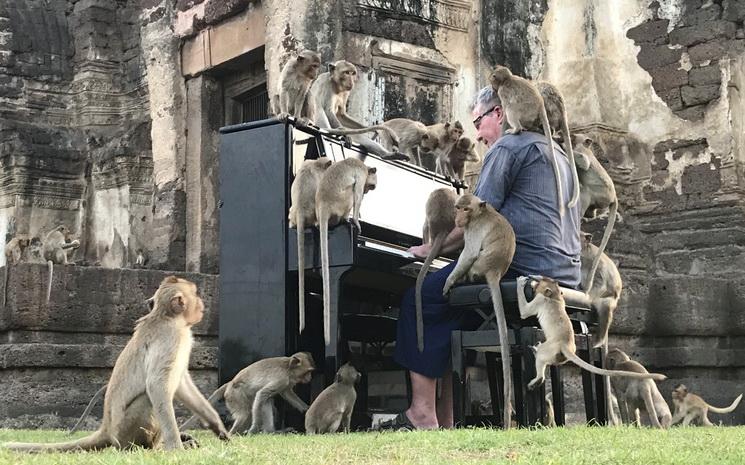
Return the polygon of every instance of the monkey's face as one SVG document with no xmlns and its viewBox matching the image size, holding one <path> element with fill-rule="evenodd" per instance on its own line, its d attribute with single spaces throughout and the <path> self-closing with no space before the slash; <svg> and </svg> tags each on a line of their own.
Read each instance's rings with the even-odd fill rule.
<svg viewBox="0 0 745 465">
<path fill-rule="evenodd" d="M 318 76 L 321 65 L 321 59 L 318 53 L 306 51 L 298 55 L 297 60 L 301 70 L 301 74 L 311 81 Z"/>
<path fill-rule="evenodd" d="M 470 194 L 463 194 L 457 201 L 455 205 L 456 212 L 455 221 L 456 226 L 463 228 L 467 227 L 472 217 L 480 213 L 481 209 L 485 208 L 485 202 L 483 202 L 477 197 Z"/>
<path fill-rule="evenodd" d="M 299 352 L 292 355 L 290 361 L 290 375 L 295 384 L 301 383 L 304 384 L 310 383 L 312 377 L 312 373 L 315 369 L 315 364 L 312 355 L 307 352 Z"/>
<path fill-rule="evenodd" d="M 556 300 L 563 300 L 563 295 L 559 287 L 557 282 L 551 279 L 547 278 L 543 278 L 536 283 L 532 284 L 534 288 L 535 294 L 540 294 L 544 296 L 549 299 Z"/>
<path fill-rule="evenodd" d="M 688 392 L 687 388 L 684 384 L 679 384 L 673 389 L 672 394 L 672 398 L 675 400 L 682 401 L 686 396 Z"/>
<path fill-rule="evenodd" d="M 503 66 L 497 65 L 494 69 L 490 77 L 490 82 L 493 88 L 496 90 L 511 78 L 512 74 L 509 69 Z"/>
<path fill-rule="evenodd" d="M 450 140 L 451 141 L 458 141 L 458 139 L 462 136 L 464 131 L 462 125 L 458 122 L 457 122 L 449 126 L 448 132 Z"/>
<path fill-rule="evenodd" d="M 351 91 L 353 88 L 356 81 L 357 73 L 356 67 L 351 63 L 344 61 L 340 62 L 337 62 L 332 72 L 332 77 L 342 91 Z"/>
<path fill-rule="evenodd" d="M 21 249 L 23 249 L 29 246 L 30 244 L 30 239 L 28 238 L 19 238 L 18 240 L 18 244 Z"/>
<path fill-rule="evenodd" d="M 364 189 L 364 193 L 368 192 L 375 189 L 377 185 L 377 176 L 375 167 L 368 167 L 368 173 L 365 184 Z"/>
<path fill-rule="evenodd" d="M 348 363 L 346 363 L 339 369 L 334 380 L 338 383 L 353 385 L 357 383 L 361 379 L 361 375 L 353 366 Z"/>
</svg>

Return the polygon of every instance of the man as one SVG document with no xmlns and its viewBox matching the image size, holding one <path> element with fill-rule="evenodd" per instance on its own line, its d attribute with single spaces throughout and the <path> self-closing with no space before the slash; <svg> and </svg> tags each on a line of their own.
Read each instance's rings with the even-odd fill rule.
<svg viewBox="0 0 745 465">
<path fill-rule="evenodd" d="M 503 135 L 503 112 L 496 92 L 489 86 L 479 92 L 472 106 L 473 121 L 478 133 L 478 140 L 489 146 L 474 194 L 489 203 L 509 221 L 516 233 L 516 250 L 512 264 L 504 278 L 509 279 L 527 275 L 542 275 L 556 279 L 564 287 L 577 288 L 580 282 L 580 265 L 579 206 L 566 210 L 564 217 L 559 215 L 555 181 L 547 140 L 543 134 L 525 131 L 518 135 Z M 425 278 L 422 290 L 425 348 L 422 354 L 417 349 L 414 290 L 407 291 L 401 303 L 395 357 L 396 361 L 411 371 L 412 401 L 409 409 L 381 427 L 386 428 L 432 429 L 440 427 L 449 428 L 453 426 L 452 398 L 449 364 L 450 358 L 450 332 L 456 329 L 469 329 L 478 325 L 479 320 L 473 313 L 459 314 L 450 309 L 442 291 L 446 279 L 454 267 L 453 263 Z M 562 201 L 566 206 L 573 188 L 573 180 L 567 159 L 555 144 L 564 189 Z M 457 227 L 448 235 L 443 247 L 443 254 L 463 247 L 463 230 Z M 431 248 L 429 243 L 408 250 L 418 257 L 425 257 Z M 441 399 L 436 398 L 438 378 L 442 379 Z"/>
</svg>

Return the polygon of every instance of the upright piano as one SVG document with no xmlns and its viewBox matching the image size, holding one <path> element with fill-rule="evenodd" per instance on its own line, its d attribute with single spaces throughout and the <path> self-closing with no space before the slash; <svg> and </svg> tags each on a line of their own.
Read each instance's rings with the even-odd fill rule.
<svg viewBox="0 0 745 465">
<path fill-rule="evenodd" d="M 421 242 L 425 203 L 430 193 L 437 188 L 457 189 L 455 184 L 441 176 L 406 162 L 385 160 L 341 138 L 329 135 L 323 131 L 270 119 L 221 128 L 220 163 L 220 269 L 219 376 L 221 383 L 228 381 L 242 368 L 258 359 L 312 349 L 320 342 L 322 348 L 313 350 L 315 361 L 331 381 L 339 363 L 339 310 L 342 295 L 397 306 L 404 291 L 413 285 L 420 265 L 406 249 Z M 324 347 L 322 332 L 313 331 L 322 325 L 311 309 L 307 310 L 308 327 L 302 336 L 298 335 L 296 233 L 305 233 L 306 255 L 306 306 L 321 292 L 318 228 L 309 228 L 301 232 L 289 228 L 287 217 L 290 204 L 290 186 L 303 159 L 324 156 L 336 161 L 349 157 L 362 157 L 367 165 L 377 168 L 378 182 L 376 189 L 365 195 L 361 208 L 361 234 L 347 222 L 329 230 L 329 239 L 332 341 Z"/>
</svg>

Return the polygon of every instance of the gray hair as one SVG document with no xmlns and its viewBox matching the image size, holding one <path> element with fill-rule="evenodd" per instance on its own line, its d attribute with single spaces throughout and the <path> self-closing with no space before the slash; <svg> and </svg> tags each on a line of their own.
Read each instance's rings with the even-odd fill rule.
<svg viewBox="0 0 745 465">
<path fill-rule="evenodd" d="M 480 106 L 485 108 L 489 108 L 493 107 L 497 105 L 501 105 L 501 102 L 497 93 L 492 86 L 486 86 L 480 90 L 474 98 L 469 108 L 470 111 L 473 111 L 476 107 Z"/>
</svg>

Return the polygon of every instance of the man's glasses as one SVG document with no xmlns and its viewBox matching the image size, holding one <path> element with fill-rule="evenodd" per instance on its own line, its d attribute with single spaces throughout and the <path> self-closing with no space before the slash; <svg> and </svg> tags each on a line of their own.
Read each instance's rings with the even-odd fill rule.
<svg viewBox="0 0 745 465">
<path fill-rule="evenodd" d="M 473 124 L 478 131 L 481 122 L 484 117 L 488 115 L 494 111 L 498 108 L 499 108 L 499 105 L 495 105 L 490 109 L 486 111 L 479 116 L 475 119 L 473 120 Z"/>
</svg>

